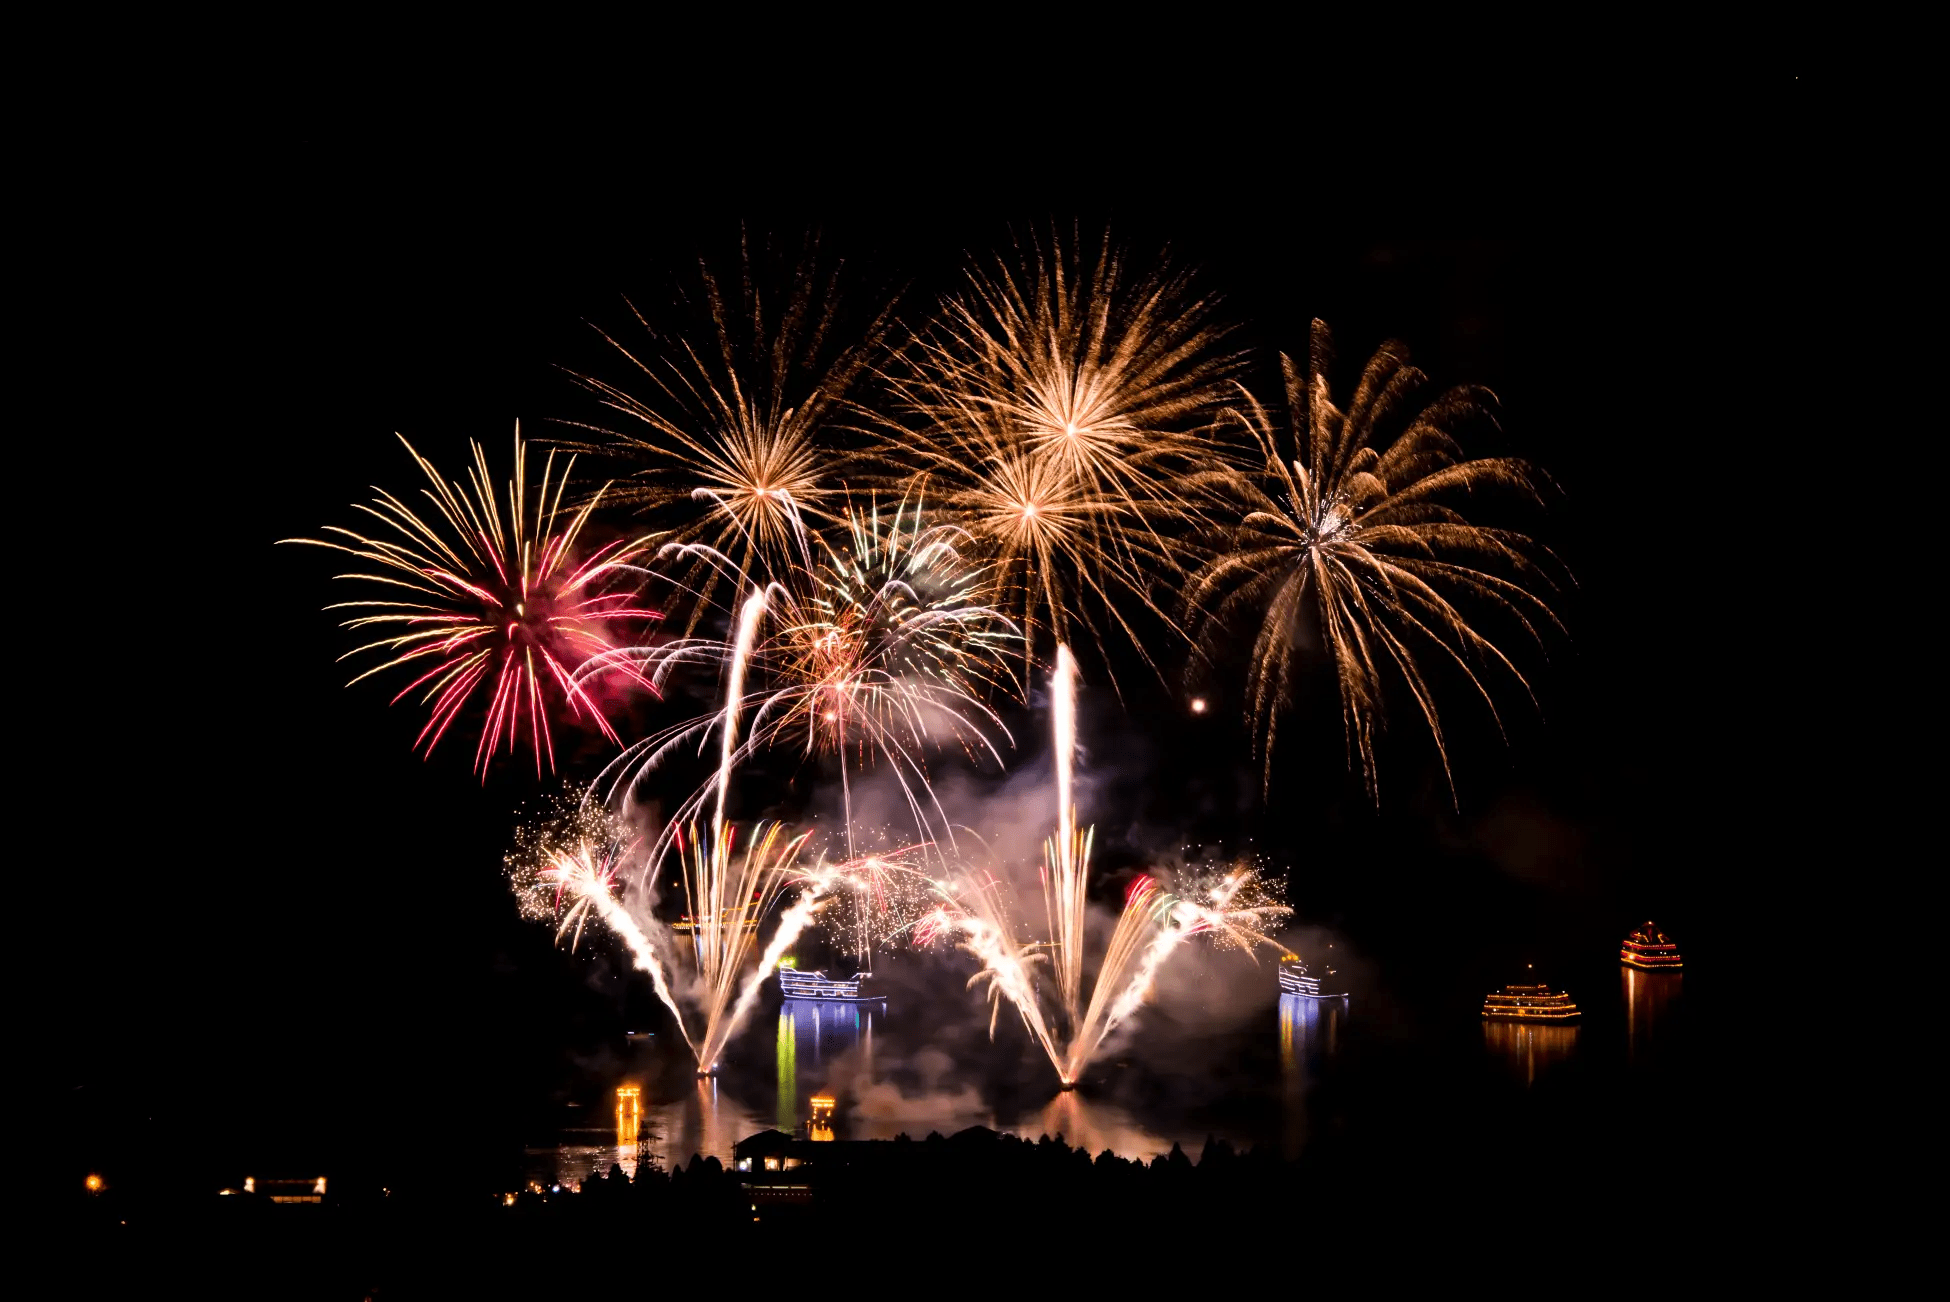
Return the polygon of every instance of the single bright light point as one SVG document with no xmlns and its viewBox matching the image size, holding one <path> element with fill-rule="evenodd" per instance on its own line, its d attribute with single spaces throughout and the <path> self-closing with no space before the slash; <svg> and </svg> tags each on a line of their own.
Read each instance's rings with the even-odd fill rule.
<svg viewBox="0 0 1950 1302">
<path fill-rule="evenodd" d="M 99 1174 L 90 1173 L 86 1178 L 84 1184 L 89 1193 L 100 1193 L 106 1185 L 103 1179 Z"/>
<path fill-rule="evenodd" d="M 1207 703 L 1203 697 L 1194 697 L 1190 703 L 1190 707 L 1193 713 L 1197 714 L 1201 714 L 1205 712 L 1207 707 Z"/>
</svg>

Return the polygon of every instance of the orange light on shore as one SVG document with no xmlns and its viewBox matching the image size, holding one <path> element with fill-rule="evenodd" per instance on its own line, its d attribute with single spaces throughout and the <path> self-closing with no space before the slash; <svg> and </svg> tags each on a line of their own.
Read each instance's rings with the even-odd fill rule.
<svg viewBox="0 0 1950 1302">
<path fill-rule="evenodd" d="M 639 1139 L 641 1115 L 641 1087 L 634 1085 L 623 1085 L 616 1088 L 616 1108 L 617 1142 L 619 1146 L 635 1145 Z"/>
<path fill-rule="evenodd" d="M 84 1185 L 87 1191 L 92 1194 L 101 1193 L 106 1186 L 104 1179 L 99 1174 L 91 1173 L 85 1177 Z"/>
</svg>

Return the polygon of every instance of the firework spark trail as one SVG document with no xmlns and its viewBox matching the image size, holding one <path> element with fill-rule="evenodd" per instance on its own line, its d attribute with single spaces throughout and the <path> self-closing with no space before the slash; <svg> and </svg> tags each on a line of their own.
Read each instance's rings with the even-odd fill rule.
<svg viewBox="0 0 1950 1302">
<path fill-rule="evenodd" d="M 833 869 L 849 889 L 834 902 L 842 906 L 827 913 L 829 932 L 846 943 L 864 965 L 878 944 L 918 925 L 934 906 L 935 879 L 908 860 L 937 851 L 932 843 L 923 841 L 844 860 Z"/>
<path fill-rule="evenodd" d="M 889 866 L 871 858 L 834 864 L 819 863 L 796 880 L 802 888 L 792 904 L 785 909 L 756 966 L 744 982 L 728 1014 L 713 1014 L 718 1019 L 709 1026 L 698 1056 L 701 1070 L 715 1070 L 724 1047 L 743 1025 L 763 990 L 763 985 L 787 950 L 795 943 L 836 890 L 857 879 L 862 872 Z M 774 882 L 767 882 L 771 900 L 788 884 L 784 863 L 807 839 L 803 835 L 772 860 Z"/>
<path fill-rule="evenodd" d="M 781 915 L 776 929 L 755 970 L 746 981 L 735 1004 L 714 1037 L 708 1040 L 699 1058 L 700 1068 L 714 1070 L 724 1045 L 742 1026 L 761 993 L 764 982 L 777 966 L 779 961 L 819 911 L 827 895 L 838 882 L 838 875 L 830 871 L 809 876 L 804 890 Z"/>
<path fill-rule="evenodd" d="M 1177 627 L 1152 598 L 1156 581 L 1179 571 L 1178 544 L 1197 530 L 1203 507 L 1198 498 L 1217 462 L 1207 434 L 1237 356 L 1219 349 L 1225 330 L 1214 325 L 1214 299 L 1194 293 L 1188 276 L 1168 270 L 1134 276 L 1108 236 L 1092 251 L 1078 235 L 1053 234 L 1018 245 L 1016 261 L 977 267 L 894 373 L 883 376 L 903 417 L 884 417 L 882 458 L 900 482 L 925 485 L 986 550 L 998 601 L 1020 602 L 1025 657 L 1035 658 L 1041 636 L 1071 642 L 1085 632 L 1102 647 L 1102 633 L 1115 626 L 1150 664 L 1148 641 L 1119 608 L 1126 600 L 1142 607 L 1169 628 Z"/>
<path fill-rule="evenodd" d="M 1172 906 L 1168 896 L 1161 901 L 1156 881 L 1147 875 L 1134 882 L 1100 965 L 1089 1006 L 1080 1022 L 1075 1022 L 1071 1041 L 1058 1070 L 1063 1085 L 1073 1085 L 1109 1031 L 1141 1003 L 1166 952 L 1157 943 L 1145 944 L 1145 937 L 1165 923 Z M 1134 976 L 1130 972 L 1133 957 L 1142 954 L 1144 959 Z"/>
<path fill-rule="evenodd" d="M 806 521 L 823 519 L 846 463 L 826 434 L 847 407 L 848 392 L 882 354 L 882 339 L 891 325 L 891 298 L 842 328 L 847 293 L 836 262 L 821 259 L 813 242 L 795 252 L 742 240 L 730 266 L 710 258 L 672 286 L 669 301 L 690 308 L 678 330 L 659 329 L 625 299 L 630 314 L 655 348 L 648 352 L 621 336 L 597 329 L 630 378 L 619 383 L 585 373 L 574 377 L 613 414 L 597 423 L 571 422 L 592 438 L 568 444 L 583 451 L 638 463 L 640 471 L 616 484 L 612 500 L 649 512 L 678 539 L 737 556 L 737 570 L 753 574 L 806 558 Z M 690 568 L 704 599 L 693 609 L 689 634 L 725 575 L 705 563 Z"/>
<path fill-rule="evenodd" d="M 1234 871 L 1208 892 L 1209 905 L 1163 893 L 1149 876 L 1134 884 L 1100 969 L 1091 1005 L 1059 1071 L 1065 1084 L 1074 1084 L 1108 1035 L 1143 1005 L 1163 964 L 1194 935 L 1215 931 L 1249 953 L 1256 945 L 1278 946 L 1259 926 L 1289 912 L 1282 905 L 1260 904 L 1234 910 L 1233 901 L 1255 880 L 1252 872 Z M 1141 955 L 1134 970 L 1127 971 L 1134 955 Z"/>
<path fill-rule="evenodd" d="M 1389 669 L 1405 683 L 1434 741 L 1454 798 L 1454 781 L 1432 684 L 1421 660 L 1430 653 L 1452 665 L 1483 700 L 1500 730 L 1503 724 L 1485 678 L 1508 675 L 1528 693 L 1531 685 L 1495 640 L 1478 631 L 1456 601 L 1499 618 L 1534 644 L 1563 627 L 1537 589 L 1554 589 L 1551 554 L 1517 531 L 1472 525 L 1450 501 L 1492 489 L 1540 506 L 1536 472 L 1510 458 L 1465 460 L 1452 430 L 1467 420 L 1488 418 L 1494 398 L 1485 389 L 1457 388 L 1428 401 L 1419 396 L 1427 381 L 1397 344 L 1384 345 L 1369 362 L 1346 412 L 1334 406 L 1327 378 L 1332 349 L 1327 326 L 1315 320 L 1307 373 L 1283 356 L 1285 410 L 1279 423 L 1248 393 L 1245 410 L 1230 413 L 1257 445 L 1264 469 L 1221 474 L 1238 514 L 1226 545 L 1194 578 L 1183 596 L 1198 634 L 1212 641 L 1235 616 L 1253 611 L 1258 623 L 1247 680 L 1249 711 L 1269 786 L 1278 719 L 1290 704 L 1301 648 L 1309 639 L 1309 606 L 1337 674 L 1350 767 L 1358 766 L 1372 801 L 1379 799 L 1374 747 L 1382 721 L 1382 678 Z M 1383 432 L 1406 425 L 1390 443 L 1378 447 Z"/>
<path fill-rule="evenodd" d="M 956 936 L 964 949 L 978 959 L 982 966 L 969 981 L 969 987 L 987 979 L 991 1006 L 990 1034 L 993 1038 L 1001 999 L 1006 997 L 1017 1010 L 1023 1022 L 1054 1063 L 1061 1061 L 1056 1042 L 1038 1001 L 1030 967 L 1041 955 L 1026 954 L 1010 935 L 1008 914 L 999 897 L 999 884 L 992 880 L 982 883 L 961 882 L 950 900 L 942 904 L 917 927 L 917 939 L 924 944 L 936 936 Z"/>
<path fill-rule="evenodd" d="M 1076 664 L 1066 644 L 1058 644 L 1052 687 L 1054 757 L 1058 797 L 1058 830 L 1052 854 L 1046 844 L 1046 863 L 1043 876 L 1046 911 L 1057 954 L 1057 968 L 1064 1007 L 1073 1033 L 1079 1022 L 1086 899 L 1086 872 L 1094 829 L 1078 842 L 1072 778 L 1076 751 Z"/>
<path fill-rule="evenodd" d="M 730 664 L 730 674 L 723 713 L 720 765 L 717 778 L 717 799 L 713 823 L 714 835 L 722 831 L 724 820 L 724 807 L 736 751 L 736 736 L 739 708 L 743 701 L 745 676 L 758 625 L 767 608 L 766 590 L 758 589 L 747 599 L 741 611 Z"/>
<path fill-rule="evenodd" d="M 805 755 L 832 754 L 839 763 L 849 858 L 853 853 L 852 770 L 883 763 L 892 771 L 922 839 L 954 845 L 953 829 L 933 792 L 927 769 L 927 752 L 950 739 L 979 761 L 1001 766 L 1002 756 L 990 734 L 1009 735 L 985 696 L 1019 692 L 1008 652 L 1021 635 L 1000 611 L 974 602 L 981 571 L 962 563 L 958 530 L 923 523 L 921 504 L 903 501 L 892 510 L 847 508 L 850 547 L 822 546 L 819 560 L 752 589 L 731 642 L 692 638 L 616 652 L 661 687 L 675 667 L 716 663 L 729 669 L 725 706 L 636 742 L 610 763 L 600 779 L 613 793 L 626 781 L 641 781 L 689 743 L 701 745 L 713 727 L 721 729 L 718 775 L 677 812 L 678 824 L 691 817 L 714 789 L 721 815 L 732 767 L 761 750 L 794 746 Z M 770 618 L 765 636 L 757 635 L 760 597 Z M 708 558 L 730 572 L 730 560 L 714 554 Z"/>
<path fill-rule="evenodd" d="M 1008 998 L 1050 1058 L 1064 1088 L 1073 1087 L 1108 1035 L 1143 1004 L 1162 965 L 1193 935 L 1211 933 L 1244 949 L 1273 942 L 1258 928 L 1286 911 L 1283 905 L 1255 902 L 1241 906 L 1239 896 L 1257 881 L 1250 871 L 1236 870 L 1205 891 L 1207 904 L 1164 892 L 1149 875 L 1133 883 L 1097 971 L 1087 1007 L 1082 1004 L 1086 885 L 1094 828 L 1077 833 L 1073 797 L 1076 738 L 1076 666 L 1065 645 L 1059 644 L 1052 692 L 1053 738 L 1059 806 L 1058 833 L 1047 841 L 1041 879 L 1066 1036 L 1060 1044 L 1041 1006 L 1030 968 L 1032 958 L 1013 939 L 1012 921 L 995 882 L 972 888 L 966 881 L 944 888 L 944 901 L 917 929 L 917 939 L 953 934 L 983 965 L 971 982 L 989 981 L 992 1035 L 1000 998 Z"/>
<path fill-rule="evenodd" d="M 635 588 L 617 588 L 619 578 L 640 586 L 644 572 L 635 563 L 655 540 L 648 536 L 604 545 L 577 562 L 577 546 L 603 491 L 578 508 L 563 509 L 562 499 L 575 459 L 556 474 L 555 453 L 549 454 L 537 493 L 529 494 L 525 446 L 517 425 L 505 523 L 481 444 L 476 442 L 466 484 L 448 481 L 402 437 L 401 441 L 431 485 L 421 491 L 438 513 L 424 518 L 392 494 L 380 490 L 374 505 L 356 507 L 388 527 L 397 539 L 328 527 L 332 539 L 282 539 L 344 552 L 378 567 L 379 572 L 339 575 L 412 595 L 406 600 L 356 600 L 327 607 L 362 612 L 344 622 L 348 628 L 389 630 L 347 655 L 377 652 L 389 658 L 353 678 L 352 683 L 400 666 L 427 667 L 392 700 L 420 690 L 430 716 L 413 743 L 430 755 L 479 691 L 487 696 L 486 716 L 473 765 L 483 779 L 503 740 L 512 754 L 525 724 L 538 775 L 555 761 L 548 715 L 560 700 L 574 718 L 586 718 L 611 742 L 620 742 L 581 668 L 618 647 L 609 626 L 659 620 L 661 614 L 635 604 Z M 626 659 L 605 663 L 615 682 L 656 690 Z"/>
<path fill-rule="evenodd" d="M 535 921 L 554 920 L 557 941 L 568 935 L 572 949 L 578 944 L 592 915 L 626 942 L 636 966 L 650 976 L 658 997 L 671 1011 L 687 1044 L 692 1041 L 671 987 L 659 945 L 617 894 L 620 871 L 641 843 L 626 819 L 588 799 L 588 791 L 572 788 L 556 798 L 545 817 L 517 828 L 514 848 L 504 858 L 522 915 Z"/>
<path fill-rule="evenodd" d="M 808 836 L 789 836 L 779 824 L 760 824 L 739 854 L 732 827 L 700 839 L 695 822 L 676 835 L 687 915 L 671 929 L 679 934 L 661 942 L 662 926 L 632 910 L 619 893 L 620 870 L 641 844 L 624 817 L 572 794 L 558 799 L 552 817 L 517 830 L 516 849 L 505 858 L 524 917 L 554 920 L 557 939 L 570 935 L 573 948 L 591 917 L 600 922 L 627 945 L 636 967 L 650 976 L 658 998 L 670 1009 L 702 1072 L 715 1071 L 728 1041 L 744 1023 L 763 980 L 832 890 L 849 879 L 853 866 L 818 863 L 809 871 L 795 870 L 795 859 Z M 780 921 L 755 973 L 745 977 L 760 928 L 788 885 L 804 887 Z M 646 902 L 656 878 L 645 871 L 633 887 Z"/>
<path fill-rule="evenodd" d="M 789 879 L 792 860 L 806 840 L 806 834 L 788 838 L 779 824 L 760 824 L 740 857 L 734 853 L 734 831 L 720 825 L 707 844 L 701 842 L 694 824 L 687 838 L 680 832 L 677 839 L 697 978 L 695 986 L 705 1028 L 697 1043 L 699 1071 L 715 1071 L 721 1053 L 735 1027 L 728 1014 L 741 970 L 755 943 L 758 929 Z"/>
<path fill-rule="evenodd" d="M 649 975 L 658 998 L 670 1009 L 687 1046 L 696 1050 L 652 940 L 620 901 L 612 894 L 613 884 L 609 874 L 596 871 L 589 846 L 585 844 L 572 852 L 558 852 L 550 869 L 544 871 L 544 878 L 574 895 L 581 907 L 566 914 L 557 932 L 558 940 L 573 920 L 579 937 L 582 919 L 590 909 L 629 947 L 636 967 Z"/>
</svg>

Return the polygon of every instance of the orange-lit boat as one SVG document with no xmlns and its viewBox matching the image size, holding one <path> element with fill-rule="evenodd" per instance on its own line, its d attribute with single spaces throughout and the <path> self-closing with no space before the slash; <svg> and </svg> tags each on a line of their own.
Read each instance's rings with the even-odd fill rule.
<svg viewBox="0 0 1950 1302">
<path fill-rule="evenodd" d="M 1566 992 L 1552 991 L 1548 985 L 1510 984 L 1486 997 L 1482 1016 L 1497 1021 L 1539 1022 L 1566 1022 L 1578 1019 L 1581 1014 Z"/>
<path fill-rule="evenodd" d="M 1677 946 L 1649 920 L 1624 940 L 1619 958 L 1626 965 L 1646 970 L 1675 970 L 1684 966 Z"/>
</svg>

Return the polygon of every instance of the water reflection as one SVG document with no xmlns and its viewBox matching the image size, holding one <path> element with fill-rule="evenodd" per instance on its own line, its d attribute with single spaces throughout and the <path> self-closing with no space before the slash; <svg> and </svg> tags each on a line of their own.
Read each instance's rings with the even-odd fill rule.
<svg viewBox="0 0 1950 1302">
<path fill-rule="evenodd" d="M 873 1030 L 879 1006 L 872 1003 L 847 1003 L 793 999 L 784 1001 L 778 1018 L 776 1127 L 789 1133 L 807 1120 L 801 1113 L 801 1100 L 813 1093 L 831 1090 L 836 1084 L 831 1078 L 839 1058 L 857 1052 L 857 1073 L 863 1080 L 873 1080 Z"/>
<path fill-rule="evenodd" d="M 1280 996 L 1279 1033 L 1284 1123 L 1282 1137 L 1283 1152 L 1290 1158 L 1297 1156 L 1305 1140 L 1304 1095 L 1325 1061 L 1336 1053 L 1348 1010 L 1346 997 L 1322 999 L 1290 994 Z"/>
<path fill-rule="evenodd" d="M 655 1110 L 662 1131 L 653 1145 L 659 1159 L 667 1164 L 680 1163 L 693 1153 L 729 1164 L 737 1141 L 766 1127 L 757 1113 L 722 1089 L 718 1076 L 698 1077 L 690 1093 Z"/>
<path fill-rule="evenodd" d="M 1569 1057 L 1575 1048 L 1579 1028 L 1570 1025 L 1527 1023 L 1503 1020 L 1485 1019 L 1483 1026 L 1486 1044 L 1492 1052 L 1504 1058 L 1529 1085 L 1535 1082 L 1540 1072 Z"/>
<path fill-rule="evenodd" d="M 1671 1021 L 1674 1004 L 1680 996 L 1683 971 L 1646 971 L 1621 964 L 1622 981 L 1627 1013 L 1627 1058 L 1634 1063 L 1649 1061 L 1662 1033 L 1662 1025 Z"/>
<path fill-rule="evenodd" d="M 1167 1153 L 1174 1142 L 1145 1130 L 1126 1112 L 1112 1104 L 1085 1099 L 1076 1090 L 1065 1090 L 1058 1093 L 1042 1110 L 1037 1119 L 1039 1126 L 1038 1135 L 1062 1136 L 1069 1145 L 1097 1154 L 1108 1148 L 1122 1157 L 1148 1159 Z M 1028 1127 L 1011 1127 L 1019 1132 L 1028 1136 Z"/>
<path fill-rule="evenodd" d="M 1244 1135 L 1223 1119 L 1186 1125 L 1146 1087 L 1148 1065 L 1121 1063 L 1091 1090 L 1047 1094 L 1041 1059 L 1030 1055 L 1016 1074 L 994 1070 L 995 1051 L 986 1035 L 964 1043 L 943 1034 L 926 1010 L 899 1010 L 905 1021 L 880 1004 L 787 1000 L 776 1007 L 771 1065 L 761 1038 L 720 1077 L 693 1078 L 689 1061 L 654 1052 L 630 1063 L 628 1077 L 610 1077 L 601 1111 L 556 1133 L 557 1147 L 530 1149 L 530 1178 L 569 1187 L 614 1164 L 633 1174 L 641 1161 L 678 1167 L 697 1154 L 730 1162 L 736 1142 L 766 1128 L 810 1134 L 816 1099 L 832 1098 L 830 1120 L 820 1131 L 840 1139 L 872 1140 L 954 1133 L 969 1126 L 986 1126 L 1031 1140 L 1048 1133 L 1094 1154 L 1108 1149 L 1130 1159 L 1162 1156 L 1178 1141 L 1193 1154 L 1208 1131 L 1249 1145 L 1272 1118 L 1277 1091 L 1283 1091 L 1286 1149 L 1296 1155 L 1303 1143 L 1307 1095 L 1349 1032 L 1346 1001 L 1288 996 L 1279 1000 L 1279 1067 L 1261 1058 L 1265 1092 L 1238 1105 L 1265 1119 Z M 639 1081 L 644 1082 L 634 1099 L 623 1092 Z M 635 1106 L 635 1144 L 631 1143 L 631 1106 Z"/>
</svg>

